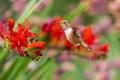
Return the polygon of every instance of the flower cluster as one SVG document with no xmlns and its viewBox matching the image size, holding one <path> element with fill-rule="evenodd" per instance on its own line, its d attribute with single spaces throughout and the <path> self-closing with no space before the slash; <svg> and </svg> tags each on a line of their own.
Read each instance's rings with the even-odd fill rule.
<svg viewBox="0 0 120 80">
<path fill-rule="evenodd" d="M 0 35 L 4 41 L 6 45 L 7 49 L 9 49 L 13 50 L 17 49 L 17 50 L 19 54 L 19 56 L 23 56 L 33 59 L 38 60 L 40 57 L 41 55 L 42 57 L 41 50 L 45 48 L 44 47 L 45 42 L 33 42 L 29 43 L 31 37 L 32 38 L 34 39 L 36 36 L 36 34 L 29 31 L 30 26 L 27 21 L 27 20 L 24 21 L 25 25 L 23 27 L 20 23 L 17 25 L 17 29 L 15 31 L 14 28 L 14 22 L 10 17 L 7 22 L 7 28 L 5 31 L 4 21 L 1 21 L 0 24 Z"/>
<path fill-rule="evenodd" d="M 66 50 L 71 53 L 72 52 L 75 54 L 80 54 L 78 55 L 86 57 L 89 59 L 95 60 L 98 59 L 104 59 L 108 56 L 106 54 L 108 51 L 108 44 L 104 44 L 100 46 L 99 47 L 96 41 L 98 36 L 96 36 L 93 32 L 93 31 L 92 27 L 79 27 L 81 28 L 75 27 L 78 30 L 73 29 L 69 23 L 64 22 L 64 20 L 60 17 L 57 18 L 49 21 L 50 22 L 45 22 L 42 27 L 40 31 L 40 37 L 41 39 L 48 38 L 46 39 L 48 42 L 47 44 L 49 45 L 48 48 L 58 50 L 58 49 L 65 50 Z M 26 19 L 24 22 L 25 25 L 23 26 L 19 23 L 17 26 L 16 30 L 14 30 L 14 22 L 13 20 L 9 18 L 7 22 L 7 30 L 4 25 L 6 23 L 3 21 L 0 22 L 0 35 L 4 41 L 7 48 L 8 49 L 14 50 L 17 49 L 19 56 L 23 56 L 36 60 L 38 60 L 42 55 L 41 51 L 42 49 L 43 51 L 45 42 L 37 42 L 33 39 L 36 39 L 37 34 L 29 31 L 30 26 Z M 61 24 L 62 21 L 63 26 Z M 63 27 L 64 25 L 66 27 Z"/>
</svg>

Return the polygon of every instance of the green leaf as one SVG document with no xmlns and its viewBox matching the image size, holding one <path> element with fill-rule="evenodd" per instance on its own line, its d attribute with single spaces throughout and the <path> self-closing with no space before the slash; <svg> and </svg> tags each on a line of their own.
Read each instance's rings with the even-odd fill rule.
<svg viewBox="0 0 120 80">
<path fill-rule="evenodd" d="M 26 17 L 27 19 L 28 14 L 28 12 L 30 16 L 29 10 L 30 12 L 30 10 L 33 6 L 35 4 L 36 0 L 30 0 L 30 1 L 27 6 L 24 10 L 20 17 L 19 17 L 15 23 L 14 30 L 16 30 L 18 23 L 22 23 L 23 22 Z"/>
<path fill-rule="evenodd" d="M 8 56 L 9 51 L 5 50 L 0 50 L 0 61 L 1 61 Z"/>
<path fill-rule="evenodd" d="M 29 74 L 25 76 L 24 80 L 28 80 L 34 76 L 36 74 L 49 63 L 50 60 L 44 57 L 40 60 L 40 61 L 38 65 L 37 66 L 33 71 L 29 72 Z"/>
<path fill-rule="evenodd" d="M 25 58 L 20 57 L 16 57 L 16 58 L 10 67 L 9 69 L 8 67 L 8 69 L 3 75 L 1 78 L 1 80 L 10 80 L 14 79 L 17 75 L 18 73 L 19 75 L 19 73 L 26 65 L 27 64 L 28 64 L 30 60 L 29 60 Z M 6 78 L 6 76 L 7 76 L 7 77 Z"/>
<path fill-rule="evenodd" d="M 120 43 L 118 35 L 115 33 L 110 33 L 104 37 L 103 38 L 105 42 L 109 44 L 109 48 L 108 59 L 112 59 L 113 57 L 114 56 L 118 56 L 120 51 L 119 47 L 120 49 Z"/>
<path fill-rule="evenodd" d="M 3 72 L 5 61 L 6 63 L 6 59 L 8 56 L 9 51 L 3 50 L 1 50 L 0 53 L 0 69 L 1 73 L 0 71 L 0 77 L 3 73 L 1 72 Z"/>
</svg>

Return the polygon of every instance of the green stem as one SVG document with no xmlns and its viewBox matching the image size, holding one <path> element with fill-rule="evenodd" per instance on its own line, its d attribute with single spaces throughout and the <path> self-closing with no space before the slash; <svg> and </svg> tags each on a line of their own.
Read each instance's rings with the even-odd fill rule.
<svg viewBox="0 0 120 80">
<path fill-rule="evenodd" d="M 29 17 L 33 12 L 44 0 L 39 0 L 30 10 L 28 14 L 27 13 L 26 17 Z"/>
<path fill-rule="evenodd" d="M 1 72 L 3 72 L 4 64 L 6 61 L 6 59 L 8 55 L 9 51 L 2 50 L 1 52 L 0 50 L 0 72 L 1 70 L 0 77 L 3 73 Z"/>
<path fill-rule="evenodd" d="M 12 79 L 15 79 L 16 76 L 20 73 L 21 70 L 24 69 L 24 67 L 26 67 L 26 65 L 31 61 L 26 59 L 20 58 L 16 64 L 16 65 L 13 66 L 16 66 L 8 78 L 8 80 L 12 80 Z M 19 70 L 20 70 L 20 71 Z M 19 72 L 18 71 L 19 71 Z"/>
<path fill-rule="evenodd" d="M 22 23 L 24 21 L 24 17 L 25 19 L 27 15 L 32 6 L 35 4 L 36 0 L 30 0 L 30 1 L 25 9 L 21 15 L 17 20 L 14 27 L 14 30 L 16 30 L 18 23 Z M 29 13 L 29 15 L 30 15 L 30 14 Z"/>
<path fill-rule="evenodd" d="M 41 70 L 47 65 L 49 64 L 49 61 L 50 63 L 52 59 L 50 59 L 44 58 L 42 62 L 35 68 L 37 69 L 35 69 L 28 74 L 24 79 L 24 80 L 28 80 L 36 74 Z"/>
<path fill-rule="evenodd" d="M 20 73 L 17 71 L 21 71 L 24 66 L 25 68 L 26 64 L 28 64 L 29 61 L 31 61 L 24 58 L 17 57 L 14 61 L 13 63 L 7 71 L 7 73 L 6 71 L 4 75 L 3 73 L 3 77 L 2 75 L 1 80 L 10 80 L 14 79 L 17 75 L 18 74 Z M 6 78 L 6 76 L 7 76 L 7 77 Z"/>
<path fill-rule="evenodd" d="M 70 21 L 76 16 L 82 12 L 88 7 L 89 3 L 87 2 L 83 4 L 78 6 L 75 10 L 66 16 L 65 17 L 66 20 Z"/>
</svg>

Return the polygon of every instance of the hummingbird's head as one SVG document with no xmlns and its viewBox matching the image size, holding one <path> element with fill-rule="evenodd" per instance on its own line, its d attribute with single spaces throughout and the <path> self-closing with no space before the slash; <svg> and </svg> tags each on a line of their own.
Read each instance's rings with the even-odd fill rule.
<svg viewBox="0 0 120 80">
<path fill-rule="evenodd" d="M 68 21 L 64 20 L 60 21 L 59 23 L 65 31 L 66 30 L 69 28 L 70 28 L 70 23 L 69 25 Z"/>
</svg>

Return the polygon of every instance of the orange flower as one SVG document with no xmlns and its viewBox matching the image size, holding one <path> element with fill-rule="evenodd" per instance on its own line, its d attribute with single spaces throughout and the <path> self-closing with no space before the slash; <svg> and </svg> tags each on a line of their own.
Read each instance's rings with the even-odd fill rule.
<svg viewBox="0 0 120 80">
<path fill-rule="evenodd" d="M 29 44 L 27 48 L 28 49 L 32 48 L 36 48 L 41 50 L 44 49 L 45 42 L 34 42 L 36 43 Z"/>
</svg>

